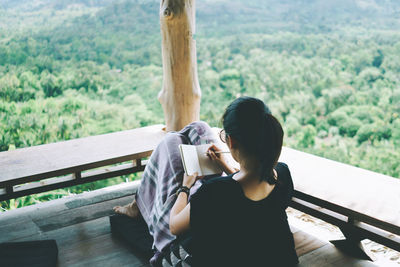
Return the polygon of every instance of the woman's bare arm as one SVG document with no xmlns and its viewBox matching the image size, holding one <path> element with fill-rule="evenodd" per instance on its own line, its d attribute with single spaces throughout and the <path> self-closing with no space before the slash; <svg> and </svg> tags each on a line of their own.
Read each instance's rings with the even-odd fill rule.
<svg viewBox="0 0 400 267">
<path fill-rule="evenodd" d="M 186 193 L 182 192 L 178 195 L 178 197 L 171 211 L 170 216 L 170 223 L 169 221 L 170 232 L 174 235 L 178 235 L 185 232 L 185 231 L 189 230 L 190 226 L 190 203 L 187 203 L 187 201 L 188 197 Z"/>
<path fill-rule="evenodd" d="M 169 223 L 170 231 L 173 235 L 178 235 L 186 231 L 190 228 L 190 203 L 188 203 L 188 195 L 184 192 L 180 192 L 175 203 L 171 210 L 170 215 L 170 219 Z M 184 174 L 182 186 L 186 187 L 191 188 L 197 179 L 202 178 L 197 176 L 197 173 L 189 176 Z"/>
</svg>

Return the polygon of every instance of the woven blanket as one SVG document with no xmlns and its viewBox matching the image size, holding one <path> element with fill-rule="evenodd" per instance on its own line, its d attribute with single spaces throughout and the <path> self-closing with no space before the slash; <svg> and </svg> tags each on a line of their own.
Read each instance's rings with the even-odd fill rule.
<svg viewBox="0 0 400 267">
<path fill-rule="evenodd" d="M 170 132 L 166 134 L 165 138 L 161 141 L 153 152 L 147 164 L 143 174 L 141 184 L 136 195 L 137 204 L 142 215 L 148 226 L 150 234 L 154 237 L 153 249 L 157 252 L 150 262 L 155 262 L 160 255 L 177 237 L 170 233 L 169 226 L 169 216 L 176 199 L 175 193 L 182 183 L 183 175 L 184 171 L 178 146 L 180 144 L 188 144 L 197 145 L 217 142 L 217 137 L 208 124 L 204 122 L 195 122 L 190 124 L 178 132 Z M 198 180 L 191 190 L 191 195 L 195 192 L 201 184 Z"/>
</svg>

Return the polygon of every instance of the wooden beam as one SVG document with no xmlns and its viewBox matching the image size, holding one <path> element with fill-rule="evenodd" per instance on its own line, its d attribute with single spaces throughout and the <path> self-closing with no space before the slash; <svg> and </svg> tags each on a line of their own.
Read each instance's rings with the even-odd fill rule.
<svg viewBox="0 0 400 267">
<path fill-rule="evenodd" d="M 345 228 L 349 229 L 365 239 L 369 239 L 378 243 L 382 244 L 395 250 L 400 251 L 400 237 L 390 232 L 381 230 L 385 228 L 378 226 L 374 227 L 362 222 L 359 222 L 355 224 L 350 223 L 352 220 L 340 213 L 337 213 L 333 211 L 319 206 L 314 203 L 310 203 L 306 201 L 294 197 L 291 202 L 290 206 L 298 210 L 337 226 L 340 228 Z"/>
<path fill-rule="evenodd" d="M 75 179 L 81 179 L 82 178 L 81 173 L 82 172 L 78 171 L 74 173 L 74 175 Z"/>
<path fill-rule="evenodd" d="M 354 211 L 398 227 L 400 230 L 400 215 L 398 205 L 400 202 L 400 179 L 395 178 L 342 163 L 299 151 L 290 148 L 284 147 L 279 161 L 285 162 L 289 167 L 293 181 L 296 190 L 316 199 L 324 200 L 337 206 L 350 209 Z M 365 216 L 362 221 L 369 220 Z M 315 202 L 310 198 L 310 202 Z"/>
<path fill-rule="evenodd" d="M 165 135 L 165 131 L 162 131 L 163 125 L 155 125 L 151 126 L 113 133 L 82 138 L 60 142 L 30 147 L 10 151 L 0 152 L 0 188 L 41 180 L 48 178 L 60 176 L 95 168 L 127 161 L 148 157 Z"/>
<path fill-rule="evenodd" d="M 67 187 L 101 180 L 120 176 L 134 173 L 145 170 L 145 165 L 136 166 L 132 163 L 128 163 L 97 170 L 88 171 L 81 174 L 81 178 L 77 179 L 74 174 L 72 174 L 62 177 L 53 178 L 42 181 L 35 182 L 17 186 L 15 186 L 15 191 L 1 195 L 0 196 L 0 201 L 19 197 L 48 191 Z"/>
<path fill-rule="evenodd" d="M 166 131 L 178 131 L 191 122 L 199 120 L 201 90 L 198 82 L 197 67 L 196 43 L 193 37 L 195 33 L 195 0 L 161 0 L 160 9 L 160 21 L 162 40 L 163 81 L 162 89 L 159 94 L 158 98 L 163 108 L 166 126 Z"/>
<path fill-rule="evenodd" d="M 321 207 L 346 216 L 355 220 L 360 221 L 393 233 L 400 236 L 400 226 L 389 223 L 372 217 L 367 215 L 344 207 L 319 198 L 309 195 L 299 191 L 295 190 L 294 197 Z"/>
</svg>

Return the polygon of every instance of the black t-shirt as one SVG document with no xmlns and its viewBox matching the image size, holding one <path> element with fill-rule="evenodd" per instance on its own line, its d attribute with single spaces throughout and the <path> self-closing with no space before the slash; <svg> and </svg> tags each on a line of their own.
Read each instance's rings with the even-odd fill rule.
<svg viewBox="0 0 400 267">
<path fill-rule="evenodd" d="M 190 217 L 191 232 L 193 239 L 191 252 L 193 256 L 193 266 L 294 266 L 298 261 L 294 246 L 293 236 L 290 230 L 285 212 L 293 191 L 293 184 L 287 164 L 279 163 L 276 167 L 279 182 L 267 197 L 258 201 L 251 200 L 246 197 L 240 184 L 232 178 L 233 174 L 228 176 L 215 178 L 205 182 L 202 186 L 191 198 L 190 202 L 191 206 Z"/>
</svg>

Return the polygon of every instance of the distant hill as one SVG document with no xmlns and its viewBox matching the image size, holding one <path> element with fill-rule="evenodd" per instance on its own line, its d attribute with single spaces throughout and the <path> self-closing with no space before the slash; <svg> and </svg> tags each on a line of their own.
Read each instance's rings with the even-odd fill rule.
<svg viewBox="0 0 400 267">
<path fill-rule="evenodd" d="M 57 10 L 66 8 L 71 5 L 77 5 L 75 4 L 83 5 L 89 7 L 94 7 L 105 6 L 110 4 L 116 0 L 56 0 L 0 0 L 0 8 L 7 9 L 17 9 L 27 11 L 37 11 L 46 8 L 53 8 Z"/>
<path fill-rule="evenodd" d="M 22 64 L 28 57 L 36 57 L 40 55 L 51 55 L 58 60 L 71 60 L 84 61 L 89 60 L 101 63 L 107 62 L 111 65 L 120 67 L 124 64 L 149 64 L 153 60 L 149 57 L 157 58 L 152 63 L 160 63 L 160 40 L 158 16 L 159 4 L 154 1 L 147 3 L 141 3 L 137 1 L 116 1 L 105 7 L 97 9 L 96 13 L 80 11 L 84 15 L 68 17 L 68 13 L 63 17 L 50 13 L 48 5 L 42 9 L 44 23 L 38 18 L 41 14 L 30 13 L 31 24 L 26 21 L 21 27 L 28 24 L 26 30 L 8 40 L 5 45 L 16 50 L 21 50 L 17 58 L 21 58 L 17 64 Z M 108 1 L 78 1 L 73 2 L 92 4 L 104 4 Z M 8 63 L 15 63 L 16 57 L 10 54 Z M 2 57 L 0 63 L 7 64 L 7 57 Z M 15 17 L 9 20 L 16 21 Z M 29 25 L 34 25 L 32 30 Z M 68 3 L 59 0 L 60 3 Z M 0 33 L 0 45 L 1 43 L 1 31 Z M 25 1 L 21 0 L 21 5 Z M 39 1 L 35 4 L 44 2 Z"/>
<path fill-rule="evenodd" d="M 9 32 L 3 32 L 12 48 L 15 43 L 15 50 L 23 49 L 17 58 L 11 55 L 8 62 L 4 56 L 0 63 L 14 62 L 23 63 L 28 56 L 35 57 L 39 55 L 52 55 L 58 60 L 91 60 L 101 64 L 106 62 L 112 66 L 121 67 L 125 64 L 161 64 L 159 18 L 159 2 L 154 0 L 144 1 L 132 0 L 2 0 L 0 4 L 4 9 L 5 19 L 0 24 L 0 45 L 1 43 L 2 29 Z M 400 1 L 394 0 L 284 0 L 280 1 L 274 0 L 225 0 L 215 1 L 197 1 L 197 34 L 199 38 L 219 37 L 235 35 L 243 37 L 247 34 L 275 33 L 281 31 L 310 34 L 340 31 L 342 27 L 361 27 L 371 29 L 400 29 Z M 27 38 L 33 39 L 28 46 Z"/>
<path fill-rule="evenodd" d="M 322 156 L 394 176 L 400 177 L 400 36 L 400 0 L 196 0 L 197 14 L 196 32 L 199 80 L 202 90 L 201 119 L 217 127 L 224 107 L 238 95 L 252 95 L 265 100 L 285 127 L 286 145 Z M 162 85 L 161 40 L 159 25 L 159 0 L 0 0 L 0 151 L 137 127 L 162 122 L 162 108 L 156 99 Z"/>
<path fill-rule="evenodd" d="M 212 34 L 216 29 L 218 33 L 233 33 L 238 31 L 249 32 L 269 32 L 275 30 L 285 30 L 301 32 L 331 31 L 342 25 L 351 25 L 356 26 L 368 24 L 370 27 L 389 28 L 399 27 L 400 9 L 400 1 L 396 0 L 228 0 L 205 0 L 196 2 L 199 33 Z M 129 8 L 119 16 L 128 16 L 131 21 L 138 14 L 131 7 L 151 6 L 155 9 L 139 10 L 143 12 L 148 12 L 147 16 L 158 17 L 159 1 L 152 0 L 37 0 L 0 0 L 0 8 L 22 12 L 39 12 L 43 10 L 63 10 L 77 5 L 83 8 L 104 8 L 103 14 L 107 14 L 107 10 L 114 10 L 113 6 L 125 6 Z"/>
<path fill-rule="evenodd" d="M 359 26 L 361 25 L 376 28 L 398 29 L 400 26 L 399 22 L 400 14 L 400 1 L 392 0 L 337 0 L 333 1 L 321 0 L 284 0 L 280 1 L 272 0 L 254 0 L 252 1 L 236 0 L 230 1 L 197 1 L 199 27 L 209 34 L 212 30 L 212 26 L 230 34 L 239 31 L 248 32 L 270 33 L 277 30 L 311 33 L 323 32 L 335 30 L 342 26 Z"/>
</svg>

